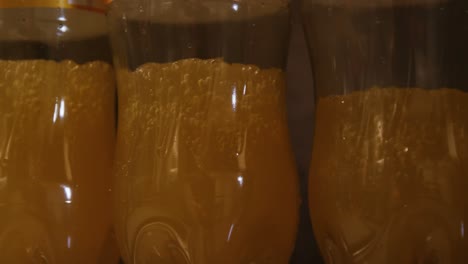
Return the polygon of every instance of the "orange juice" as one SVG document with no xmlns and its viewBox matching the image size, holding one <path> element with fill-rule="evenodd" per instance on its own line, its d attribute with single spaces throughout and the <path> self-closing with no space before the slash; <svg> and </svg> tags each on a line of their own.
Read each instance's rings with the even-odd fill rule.
<svg viewBox="0 0 468 264">
<path fill-rule="evenodd" d="M 328 263 L 466 263 L 468 259 L 468 239 L 463 228 L 468 219 L 468 198 L 466 191 L 468 184 L 468 138 L 466 134 L 468 127 L 468 93 L 453 89 L 428 90 L 416 88 L 405 89 L 393 88 L 373 88 L 368 90 L 355 92 L 346 95 L 322 97 L 318 100 L 314 146 L 310 177 L 310 204 L 314 230 L 322 252 Z"/>
<path fill-rule="evenodd" d="M 63 263 L 90 264 L 117 263 L 118 258 L 111 231 L 111 171 L 114 146 L 114 101 L 115 85 L 113 72 L 110 65 L 98 61 L 79 65 L 69 61 L 58 62 L 42 60 L 26 60 L 10 61 L 2 60 L 0 64 L 0 263 L 22 264 L 27 263 Z"/>
</svg>

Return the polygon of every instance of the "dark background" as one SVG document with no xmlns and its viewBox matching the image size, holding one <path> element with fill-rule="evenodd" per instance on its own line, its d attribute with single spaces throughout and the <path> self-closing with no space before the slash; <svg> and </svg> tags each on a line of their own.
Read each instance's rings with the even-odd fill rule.
<svg viewBox="0 0 468 264">
<path fill-rule="evenodd" d="M 314 123 L 314 95 L 312 81 L 312 74 L 307 45 L 305 39 L 304 32 L 301 24 L 299 0 L 293 0 L 292 5 L 292 19 L 291 38 L 288 65 L 288 94 L 287 92 L 288 113 L 291 141 L 296 157 L 298 169 L 302 202 L 301 207 L 301 215 L 298 235 L 295 250 L 291 259 L 291 264 L 300 264 L 323 263 L 314 238 L 310 222 L 308 204 L 308 192 L 307 190 L 309 165 L 312 147 Z"/>
</svg>

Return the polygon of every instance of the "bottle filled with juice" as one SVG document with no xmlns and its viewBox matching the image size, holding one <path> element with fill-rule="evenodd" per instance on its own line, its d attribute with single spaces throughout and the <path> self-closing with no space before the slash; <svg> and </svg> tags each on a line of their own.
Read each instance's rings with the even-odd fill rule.
<svg viewBox="0 0 468 264">
<path fill-rule="evenodd" d="M 288 3 L 280 0 L 258 1 L 175 1 L 114 0 L 110 6 L 109 19 L 118 83 L 119 113 L 115 171 L 116 175 L 115 198 L 117 238 L 126 263 L 218 264 L 264 263 L 287 264 L 293 248 L 298 220 L 298 194 L 296 170 L 290 146 L 286 120 L 284 71 L 289 33 Z"/>
<path fill-rule="evenodd" d="M 303 9 L 304 21 L 314 69 L 317 100 L 315 140 L 309 181 L 311 213 L 314 230 L 327 263 L 410 264 L 416 263 L 451 264 L 468 263 L 468 238 L 463 226 L 468 222 L 468 15 L 468 0 L 305 0 Z"/>
<path fill-rule="evenodd" d="M 111 174 L 115 135 L 115 84 L 107 35 L 103 2 L 98 1 L 20 0 L 0 0 L 0 263 L 23 264 L 37 263 L 58 264 L 114 264 L 118 262 L 118 256 L 113 236 L 111 221 Z"/>
</svg>

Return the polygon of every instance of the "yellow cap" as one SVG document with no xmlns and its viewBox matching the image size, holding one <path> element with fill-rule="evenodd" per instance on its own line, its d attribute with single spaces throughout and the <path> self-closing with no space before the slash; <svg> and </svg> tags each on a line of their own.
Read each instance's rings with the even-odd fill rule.
<svg viewBox="0 0 468 264">
<path fill-rule="evenodd" d="M 74 8 L 100 12 L 105 12 L 107 4 L 113 0 L 0 0 L 0 8 L 24 8 L 39 7 L 62 8 Z"/>
</svg>

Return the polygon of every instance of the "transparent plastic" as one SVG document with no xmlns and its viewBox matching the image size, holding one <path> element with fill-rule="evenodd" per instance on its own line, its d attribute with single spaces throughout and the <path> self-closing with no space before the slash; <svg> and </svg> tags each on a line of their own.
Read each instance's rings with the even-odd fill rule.
<svg viewBox="0 0 468 264">
<path fill-rule="evenodd" d="M 287 263 L 293 248 L 298 220 L 298 191 L 296 169 L 289 141 L 286 118 L 284 69 L 289 35 L 289 13 L 287 3 L 276 1 L 117 1 L 112 2 L 109 14 L 112 41 L 118 77 L 119 112 L 116 163 L 116 230 L 120 247 L 126 263 L 189 263 L 193 264 L 226 263 Z"/>
<path fill-rule="evenodd" d="M 22 7 L 0 8 L 0 263 L 23 264 L 37 263 L 60 264 L 114 264 L 118 262 L 118 252 L 111 226 L 111 175 L 115 136 L 115 82 L 113 70 L 110 63 L 111 55 L 106 34 L 106 20 L 104 14 L 78 9 L 43 7 L 27 8 L 27 1 L 17 2 L 0 2 L 0 6 L 17 4 Z"/>
<path fill-rule="evenodd" d="M 468 2 L 464 0 L 359 0 L 349 1 L 339 0 L 323 1 L 304 0 L 303 16 L 313 64 L 317 102 L 315 136 L 310 176 L 310 194 L 311 216 L 315 234 L 327 263 L 402 263 L 446 263 L 455 264 L 468 263 L 468 239 L 463 228 L 468 219 L 468 138 L 466 132 L 468 128 Z"/>
</svg>

